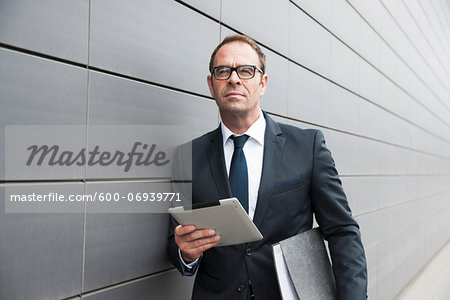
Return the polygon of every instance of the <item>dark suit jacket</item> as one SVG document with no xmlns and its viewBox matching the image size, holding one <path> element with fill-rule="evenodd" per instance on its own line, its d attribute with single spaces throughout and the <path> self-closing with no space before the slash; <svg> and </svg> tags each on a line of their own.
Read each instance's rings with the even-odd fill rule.
<svg viewBox="0 0 450 300">
<path fill-rule="evenodd" d="M 204 252 L 197 271 L 192 299 L 246 299 L 249 284 L 250 282 L 257 300 L 268 300 L 281 299 L 273 261 L 272 244 L 312 228 L 314 212 L 324 238 L 328 241 L 339 299 L 348 300 L 365 299 L 367 286 L 366 262 L 358 225 L 352 216 L 331 155 L 325 144 L 323 135 L 320 131 L 309 129 L 305 130 L 275 122 L 264 113 L 266 120 L 266 126 L 262 173 L 254 221 L 264 237 L 261 241 L 231 246 L 213 248 Z M 224 160 L 221 127 L 192 141 L 192 201 L 197 204 L 232 197 Z M 184 274 L 173 235 L 176 223 L 172 218 L 169 233 L 168 250 L 171 261 Z M 181 164 L 174 173 L 175 180 L 191 178 L 190 169 Z M 190 145 L 186 145 L 179 150 L 178 159 L 184 162 L 190 158 Z M 184 197 L 189 197 L 191 192 L 188 188 Z"/>
</svg>

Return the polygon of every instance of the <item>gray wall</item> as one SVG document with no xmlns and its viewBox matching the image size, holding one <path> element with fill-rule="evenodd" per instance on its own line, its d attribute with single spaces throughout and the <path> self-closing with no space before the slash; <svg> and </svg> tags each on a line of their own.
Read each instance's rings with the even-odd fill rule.
<svg viewBox="0 0 450 300">
<path fill-rule="evenodd" d="M 206 86 L 207 66 L 210 54 L 217 43 L 229 33 L 238 32 L 251 36 L 261 44 L 267 55 L 269 80 L 268 91 L 262 99 L 262 107 L 277 120 L 301 127 L 322 129 L 335 159 L 354 214 L 360 223 L 369 266 L 369 295 L 371 299 L 393 299 L 450 238 L 450 175 L 450 5 L 444 0 L 372 1 L 354 0 L 296 1 L 226 0 L 192 1 L 102 0 L 0 0 L 0 158 L 4 155 L 4 125 L 87 125 L 110 124 L 173 124 L 175 120 L 191 126 L 197 136 L 218 125 L 218 112 Z M 192 280 L 180 277 L 171 266 L 165 254 L 167 216 L 161 214 L 7 214 L 0 212 L 0 299 L 144 299 L 188 299 Z M 25 186 L 54 185 L 56 189 L 81 193 L 94 189 L 96 185 L 116 185 L 117 181 L 92 181 L 75 176 L 67 181 L 20 182 Z M 5 177 L 5 161 L 0 161 L 0 205 L 4 206 L 4 187 L 20 184 Z M 119 182 L 134 184 L 133 178 Z"/>
</svg>

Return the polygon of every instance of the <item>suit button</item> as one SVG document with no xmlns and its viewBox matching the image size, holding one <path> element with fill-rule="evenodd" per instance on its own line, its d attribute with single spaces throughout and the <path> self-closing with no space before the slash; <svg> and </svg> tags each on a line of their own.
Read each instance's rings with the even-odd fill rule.
<svg viewBox="0 0 450 300">
<path fill-rule="evenodd" d="M 246 251 L 246 255 L 249 256 L 252 254 L 252 249 L 251 248 L 247 248 Z"/>
<path fill-rule="evenodd" d="M 243 284 L 241 284 L 237 289 L 238 292 L 242 292 L 245 288 L 245 285 Z"/>
</svg>

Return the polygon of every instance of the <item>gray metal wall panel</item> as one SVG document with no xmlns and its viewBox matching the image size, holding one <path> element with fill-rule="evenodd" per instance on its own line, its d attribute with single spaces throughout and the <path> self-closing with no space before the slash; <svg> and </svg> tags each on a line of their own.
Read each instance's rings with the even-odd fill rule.
<svg viewBox="0 0 450 300">
<path fill-rule="evenodd" d="M 359 28 L 360 26 L 360 36 L 359 45 L 358 50 L 359 48 L 359 54 L 366 60 L 379 69 L 380 63 L 380 55 L 381 43 L 382 43 L 381 39 L 373 29 L 364 19 L 360 19 Z"/>
<path fill-rule="evenodd" d="M 62 1 L 54 0 L 37 0 L 33 1 L 21 0 L 3 0 L 0 4 L 0 42 L 6 44 L 23 48 L 61 58 L 85 64 L 87 63 L 88 43 L 89 1 L 77 0 Z"/>
<path fill-rule="evenodd" d="M 385 1 L 272 1 L 261 7 L 257 1 L 244 2 L 187 0 L 182 3 L 135 0 L 126 2 L 92 1 L 91 28 L 91 65 L 99 71 L 90 73 L 89 92 L 86 83 L 86 70 L 6 50 L 0 56 L 1 63 L 13 72 L 1 73 L 0 93 L 11 99 L 2 98 L 1 122 L 19 124 L 85 124 L 86 95 L 89 95 L 89 125 L 162 124 L 181 123 L 193 127 L 193 135 L 199 135 L 217 126 L 218 114 L 205 82 L 210 53 L 218 41 L 235 30 L 249 35 L 275 52 L 267 49 L 269 85 L 261 104 L 276 120 L 305 128 L 317 128 L 323 131 L 340 173 L 353 211 L 361 226 L 369 267 L 369 298 L 393 299 L 449 237 L 440 229 L 449 227 L 448 193 L 450 162 L 450 146 L 447 74 L 437 62 L 448 65 L 448 38 L 441 27 L 448 22 L 440 4 L 417 1 L 396 3 Z M 97 299 L 147 298 L 150 293 L 158 298 L 178 297 L 178 292 L 189 299 L 190 286 L 178 281 L 181 277 L 174 271 L 136 280 L 132 279 L 170 267 L 162 248 L 159 234 L 167 225 L 160 214 L 155 220 L 145 219 L 144 215 L 104 215 L 88 214 L 85 291 L 99 288 L 82 296 Z M 14 3 L 8 0 L 0 12 L 0 42 L 73 61 L 86 63 L 88 2 L 70 2 L 73 12 L 64 4 L 41 0 L 27 6 L 21 1 Z M 89 191 L 101 186 L 114 188 L 127 183 L 121 180 L 119 185 L 112 181 L 89 183 Z M 68 22 L 47 30 L 49 24 L 57 24 L 67 13 L 73 17 Z M 25 23 L 20 16 L 28 16 L 33 7 L 36 12 Z M 138 181 L 133 179 L 125 190 L 133 190 Z M 139 223 L 152 224 L 152 231 L 142 227 Z M 354 94 L 333 84 L 330 80 L 350 89 Z M 50 91 L 50 82 L 56 82 L 56 91 Z M 118 76 L 105 75 L 101 69 L 113 72 Z M 73 296 L 74 291 L 66 289 L 67 297 Z M 144 255 L 137 255 L 143 248 L 149 251 Z M 50 33 L 54 34 L 47 43 L 43 42 Z M 28 85 L 17 87 L 25 78 Z M 68 39 L 63 45 L 54 43 Z M 244 16 L 251 16 L 251 21 L 246 21 Z M 71 28 L 76 34 L 66 34 Z M 178 288 L 166 290 L 160 286 Z M 134 77 L 137 81 L 121 78 Z M 30 285 L 28 293 L 36 288 Z M 151 238 L 143 239 L 149 233 Z"/>
<path fill-rule="evenodd" d="M 355 136 L 331 130 L 326 129 L 322 129 L 326 139 L 326 143 L 332 153 L 334 159 L 338 170 L 339 174 L 343 175 L 366 174 L 367 170 L 360 171 L 359 162 L 358 157 L 359 151 L 358 145 L 359 140 Z M 367 149 L 362 149 L 363 151 Z M 371 161 L 373 159 L 371 156 Z"/>
<path fill-rule="evenodd" d="M 86 255 L 84 285 L 84 292 L 90 291 L 160 271 L 171 267 L 166 254 L 166 245 L 168 229 L 168 214 L 90 214 L 88 204 L 86 220 Z M 95 191 L 95 184 L 89 184 L 88 191 Z M 129 188 L 125 192 L 133 192 Z"/>
<path fill-rule="evenodd" d="M 363 96 L 373 102 L 378 104 L 379 102 L 380 95 L 381 81 L 380 77 L 382 76 L 379 72 L 365 61 L 363 60 L 359 60 L 359 95 Z"/>
<path fill-rule="evenodd" d="M 331 26 L 333 19 L 333 0 L 314 1 L 302 0 L 292 0 L 291 2 L 295 4 L 299 8 L 315 18 L 321 24 L 326 27 L 333 27 Z M 297 8 L 291 7 L 292 10 Z"/>
<path fill-rule="evenodd" d="M 83 226 L 84 218 L 83 214 L 64 214 L 30 213 L 16 214 L 12 213 L 6 214 L 3 208 L 0 212 L 0 299 L 4 300 L 15 299 L 60 299 L 69 297 L 80 293 L 81 289 L 83 238 Z M 49 190 L 55 191 L 62 188 L 66 193 L 83 194 L 84 183 L 61 184 L 56 188 L 52 188 L 49 184 L 23 184 L 24 190 L 38 191 L 41 186 Z M 5 190 L 9 185 L 0 185 L 0 207 L 5 207 Z"/>
<path fill-rule="evenodd" d="M 302 120 L 318 124 L 324 126 L 329 126 L 330 116 L 330 103 L 331 83 L 327 80 L 293 63 L 289 63 L 289 70 L 287 78 L 288 84 L 288 116 L 295 119 Z"/>
<path fill-rule="evenodd" d="M 296 62 L 306 67 L 323 76 L 328 77 L 330 76 L 331 68 L 332 35 L 328 32 L 299 9 L 292 4 L 290 4 L 289 29 L 289 57 Z"/>
<path fill-rule="evenodd" d="M 378 259 L 377 261 L 378 255 L 377 254 L 376 248 L 371 248 L 373 249 L 366 249 L 365 253 L 368 267 L 368 293 L 372 299 L 379 299 L 377 295 L 377 290 L 378 282 L 377 284 L 378 264 Z"/>
<path fill-rule="evenodd" d="M 205 83 L 208 72 L 209 57 L 217 43 L 219 32 L 219 25 L 184 6 L 173 1 L 154 1 L 136 0 L 124 2 L 117 0 L 100 0 L 92 2 L 90 62 L 93 66 L 131 76 L 171 86 L 209 96 L 209 89 Z"/>
<path fill-rule="evenodd" d="M 332 31 L 340 40 L 346 44 L 351 48 L 357 52 L 360 52 L 360 44 L 359 42 L 361 37 L 360 30 L 360 24 L 361 18 L 354 9 L 345 1 L 331 1 L 332 5 L 332 13 L 331 26 L 327 28 Z"/>
<path fill-rule="evenodd" d="M 330 79 L 344 87 L 354 92 L 358 92 L 359 88 L 359 63 L 361 58 L 352 51 L 353 50 L 342 43 L 342 42 L 335 38 L 332 38 L 331 49 L 331 68 Z"/>
<path fill-rule="evenodd" d="M 167 299 L 186 300 L 191 299 L 192 286 L 194 277 L 183 277 L 175 270 L 168 271 L 128 283 L 116 287 L 103 290 L 84 296 L 83 299 L 90 300 L 114 300 L 131 299 L 135 300 L 162 299 Z"/>
<path fill-rule="evenodd" d="M 4 140 L 5 125 L 80 125 L 80 135 L 84 135 L 85 130 L 82 126 L 86 124 L 86 99 L 87 71 L 80 68 L 8 50 L 0 49 L 0 92 L 1 96 L 0 105 L 0 140 Z M 69 170 L 61 175 L 60 179 L 69 179 L 80 178 L 84 177 L 84 172 L 73 173 Z M 0 159 L 0 180 L 5 180 L 5 160 Z M 5 145 L 1 144 L 0 157 L 4 157 Z M 41 177 L 35 179 L 44 180 L 48 178 Z"/>
<path fill-rule="evenodd" d="M 216 128 L 218 123 L 218 115 L 216 106 L 213 100 L 186 94 L 167 89 L 145 84 L 95 72 L 90 72 L 89 112 L 89 125 L 179 125 L 188 127 L 192 133 L 192 138 L 202 135 L 207 131 Z M 87 168 L 87 178 L 114 178 L 118 176 L 105 168 L 93 170 Z M 120 172 L 121 177 L 133 177 L 134 175 Z M 94 138 L 89 138 L 89 145 L 95 145 L 96 141 Z M 90 129 L 87 136 L 91 137 Z M 116 137 L 111 137 L 112 142 Z"/>
<path fill-rule="evenodd" d="M 288 1 L 275 1 L 277 0 L 265 1 L 263 6 L 260 1 L 256 0 L 241 1 L 237 0 L 222 1 L 222 22 L 227 25 L 232 27 L 249 36 L 268 47 L 285 55 L 288 53 L 289 3 Z"/>
<path fill-rule="evenodd" d="M 220 17 L 221 9 L 221 0 L 211 0 L 207 1 L 199 0 L 185 0 L 181 1 L 183 2 L 216 19 L 216 20 L 220 20 L 221 16 Z M 219 39 L 218 42 L 220 42 Z"/>
<path fill-rule="evenodd" d="M 187 94 L 172 90 L 121 78 L 114 76 L 90 71 L 90 78 L 89 103 L 89 125 L 188 125 L 192 127 L 194 137 L 202 134 L 207 130 L 211 130 L 217 127 L 218 123 L 218 111 L 215 102 L 211 99 Z"/>
<path fill-rule="evenodd" d="M 288 61 L 277 54 L 263 47 L 262 48 L 266 56 L 266 72 L 269 76 L 267 88 L 265 94 L 261 99 L 261 108 L 270 112 L 286 116 L 288 113 L 288 82 L 286 77 L 288 73 Z"/>
<path fill-rule="evenodd" d="M 172 267 L 166 258 L 165 248 L 168 220 L 165 214 L 144 215 L 136 214 L 90 214 L 89 204 L 87 210 L 85 292 L 163 270 Z M 213 100 L 186 94 L 175 91 L 96 72 L 90 72 L 89 115 L 89 125 L 183 125 L 191 127 L 193 136 L 197 136 L 215 128 L 218 123 L 218 115 L 216 106 Z M 118 183 L 110 182 L 88 183 L 88 193 L 94 191 L 101 185 L 103 189 L 110 190 L 117 189 Z M 134 192 L 133 186 L 138 183 L 131 181 L 129 185 L 121 181 L 123 193 Z M 101 178 L 109 176 L 105 174 L 95 175 Z"/>
<path fill-rule="evenodd" d="M 338 128 L 345 131 L 354 133 L 358 131 L 358 123 L 359 105 L 362 100 L 354 94 L 336 85 L 331 85 L 330 108 L 330 123 L 332 128 Z"/>
</svg>

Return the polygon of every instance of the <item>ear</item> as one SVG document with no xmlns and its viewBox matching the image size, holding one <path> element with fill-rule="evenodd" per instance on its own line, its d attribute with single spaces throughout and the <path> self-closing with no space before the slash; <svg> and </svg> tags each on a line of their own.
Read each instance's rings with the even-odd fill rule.
<svg viewBox="0 0 450 300">
<path fill-rule="evenodd" d="M 262 75 L 260 83 L 260 88 L 261 86 L 260 92 L 260 96 L 263 96 L 265 92 L 268 82 L 268 76 L 269 75 L 266 74 Z"/>
<path fill-rule="evenodd" d="M 208 75 L 207 78 L 207 82 L 210 92 L 211 95 L 214 99 L 214 95 L 213 86 L 212 79 L 211 75 Z"/>
</svg>

